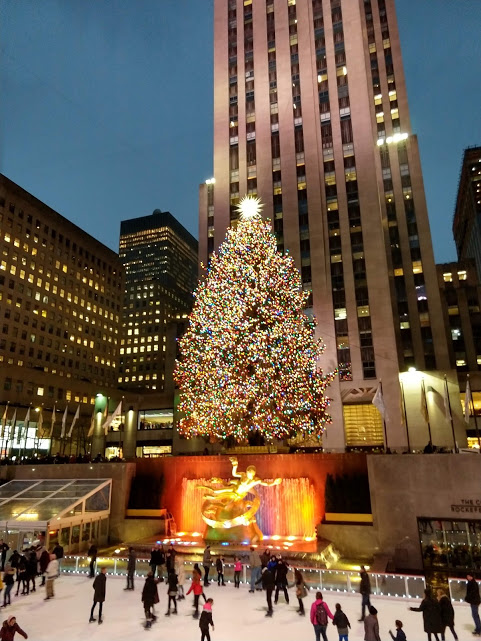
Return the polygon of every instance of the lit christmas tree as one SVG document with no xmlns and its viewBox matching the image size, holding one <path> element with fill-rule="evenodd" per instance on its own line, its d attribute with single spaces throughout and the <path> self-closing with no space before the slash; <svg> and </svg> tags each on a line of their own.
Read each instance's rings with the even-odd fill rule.
<svg viewBox="0 0 481 641">
<path fill-rule="evenodd" d="M 278 252 L 270 223 L 261 219 L 259 199 L 245 197 L 239 206 L 240 219 L 236 228 L 231 228 L 217 254 L 213 254 L 207 275 L 199 285 L 188 328 L 180 344 L 181 357 L 176 368 L 175 379 L 181 390 L 179 409 L 184 415 L 179 425 L 181 433 L 188 437 L 201 435 L 221 439 L 232 436 L 238 441 L 244 440 L 257 431 L 269 440 L 304 435 L 321 434 L 330 418 L 327 412 L 329 402 L 324 391 L 336 373 L 323 375 L 318 366 L 318 360 L 324 349 L 323 343 L 314 337 L 315 323 L 303 313 L 309 293 L 303 291 L 300 275 L 291 257 Z"/>
</svg>

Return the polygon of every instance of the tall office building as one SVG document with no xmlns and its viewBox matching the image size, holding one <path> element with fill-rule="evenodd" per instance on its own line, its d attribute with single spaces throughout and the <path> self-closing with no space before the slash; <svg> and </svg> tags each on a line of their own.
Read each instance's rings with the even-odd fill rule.
<svg viewBox="0 0 481 641">
<path fill-rule="evenodd" d="M 245 193 L 256 194 L 264 201 L 264 214 L 271 218 L 280 250 L 289 250 L 301 272 L 303 287 L 311 293 L 310 304 L 327 347 L 322 364 L 324 370 L 340 366 L 339 379 L 331 387 L 333 425 L 323 439 L 327 449 L 383 444 L 383 424 L 371 401 L 381 379 L 388 416 L 386 427 L 389 447 L 406 447 L 408 438 L 400 416 L 399 374 L 412 367 L 421 370 L 449 370 L 449 357 L 432 248 L 417 139 L 411 128 L 394 0 L 214 0 L 214 177 L 200 188 L 200 257 L 203 263 L 224 238 L 227 227 L 236 219 L 235 206 Z M 426 442 L 426 434 L 411 435 L 411 445 Z M 422 427 L 418 399 L 415 424 Z"/>
<path fill-rule="evenodd" d="M 168 212 L 155 210 L 152 215 L 122 221 L 120 233 L 120 257 L 125 269 L 125 292 L 123 310 L 123 334 L 120 351 L 119 383 L 122 388 L 164 391 L 173 394 L 174 389 L 172 376 L 176 352 L 167 343 L 169 335 L 171 341 L 175 341 L 176 325 L 182 325 L 182 318 L 191 311 L 193 300 L 192 292 L 196 288 L 198 268 L 198 244 L 188 231 Z"/>
<path fill-rule="evenodd" d="M 473 147 L 465 150 L 461 170 L 455 213 L 453 223 L 453 230 L 458 256 L 460 260 L 471 258 L 475 260 L 478 277 L 481 281 L 481 224 L 480 220 L 481 214 L 481 147 Z"/>
</svg>

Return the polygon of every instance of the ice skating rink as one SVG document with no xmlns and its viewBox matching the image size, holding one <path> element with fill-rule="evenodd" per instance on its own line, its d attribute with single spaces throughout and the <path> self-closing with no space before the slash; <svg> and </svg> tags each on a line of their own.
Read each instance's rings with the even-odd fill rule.
<svg viewBox="0 0 481 641">
<path fill-rule="evenodd" d="M 134 592 L 125 592 L 126 578 L 107 576 L 107 593 L 102 625 L 88 622 L 93 597 L 92 580 L 84 576 L 63 576 L 55 582 L 55 599 L 44 602 L 45 587 L 28 596 L 12 597 L 12 605 L 1 610 L 2 621 L 13 615 L 32 641 L 83 641 L 87 639 L 103 641 L 137 641 L 145 636 L 167 641 L 200 641 L 198 622 L 192 618 L 192 593 L 179 603 L 177 616 L 165 617 L 167 597 L 165 584 L 159 584 L 160 604 L 155 608 L 159 619 L 148 632 L 143 629 L 143 613 L 141 595 L 144 579 L 136 579 Z M 213 616 L 216 630 L 211 634 L 213 641 L 314 641 L 314 633 L 307 614 L 302 618 L 296 613 L 297 603 L 293 589 L 289 590 L 291 601 L 288 606 L 281 596 L 272 619 L 265 618 L 266 606 L 264 593 L 248 594 L 248 586 L 242 585 L 238 590 L 229 585 L 223 588 L 214 583 L 204 591 L 214 599 Z M 395 630 L 394 619 L 402 619 L 408 641 L 421 641 L 428 638 L 423 631 L 422 614 L 408 611 L 409 605 L 417 605 L 420 601 L 378 597 L 371 601 L 378 610 L 381 641 L 391 640 L 387 630 Z M 332 611 L 336 602 L 340 602 L 351 623 L 350 641 L 364 640 L 363 624 L 358 622 L 360 614 L 360 596 L 326 592 L 322 593 Z M 455 606 L 456 617 L 455 625 L 460 641 L 471 640 L 473 627 L 469 605 L 460 604 Z M 327 633 L 329 641 L 338 641 L 337 629 L 329 623 Z M 315 595 L 311 591 L 304 601 L 307 613 Z M 451 632 L 446 630 L 446 640 L 452 639 Z"/>
</svg>

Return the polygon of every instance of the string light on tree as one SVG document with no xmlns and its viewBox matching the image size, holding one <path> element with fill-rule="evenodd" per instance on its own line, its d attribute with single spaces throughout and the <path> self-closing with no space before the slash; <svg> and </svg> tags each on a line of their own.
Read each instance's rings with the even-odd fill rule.
<svg viewBox="0 0 481 641">
<path fill-rule="evenodd" d="M 174 376 L 181 391 L 181 398 L 178 409 L 184 415 L 179 424 L 180 432 L 188 437 L 202 435 L 217 439 L 234 438 L 241 442 L 257 431 L 268 439 L 291 437 L 295 435 L 320 435 L 330 420 L 327 410 L 329 401 L 324 392 L 336 373 L 324 375 L 319 368 L 319 358 L 324 349 L 323 343 L 315 338 L 315 322 L 303 313 L 309 294 L 302 290 L 301 278 L 292 258 L 277 251 L 276 240 L 269 223 L 261 218 L 262 204 L 258 198 L 244 197 L 238 207 L 240 218 L 236 227 L 228 230 L 224 243 L 212 257 L 207 274 L 198 286 L 188 328 L 180 343 L 180 356 Z"/>
</svg>

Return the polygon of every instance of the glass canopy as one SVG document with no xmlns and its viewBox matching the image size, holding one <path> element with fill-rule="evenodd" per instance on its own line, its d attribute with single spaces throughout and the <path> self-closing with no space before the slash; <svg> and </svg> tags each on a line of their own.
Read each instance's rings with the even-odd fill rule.
<svg viewBox="0 0 481 641">
<path fill-rule="evenodd" d="M 0 486 L 0 529 L 7 530 L 29 530 L 33 527 L 38 528 L 47 528 L 53 520 L 58 527 L 60 521 L 68 520 L 70 524 L 88 519 L 109 517 L 110 509 L 111 487 L 111 479 L 54 479 L 50 480 L 15 480 Z"/>
</svg>

